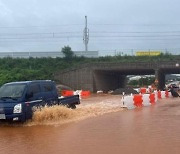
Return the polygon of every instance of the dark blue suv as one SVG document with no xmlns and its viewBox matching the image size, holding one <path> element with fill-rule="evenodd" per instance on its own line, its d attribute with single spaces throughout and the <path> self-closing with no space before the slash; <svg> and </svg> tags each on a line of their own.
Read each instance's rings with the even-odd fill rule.
<svg viewBox="0 0 180 154">
<path fill-rule="evenodd" d="M 54 82 L 49 80 L 43 80 L 37 81 L 39 80 L 35 81 L 31 81 L 15 82 L 8 83 L 3 85 L 0 89 L 0 121 L 21 121 L 23 122 L 28 119 L 32 118 L 32 108 L 35 106 L 43 105 L 48 104 L 48 105 L 53 103 L 54 102 L 58 102 L 58 95 L 56 87 Z"/>
</svg>

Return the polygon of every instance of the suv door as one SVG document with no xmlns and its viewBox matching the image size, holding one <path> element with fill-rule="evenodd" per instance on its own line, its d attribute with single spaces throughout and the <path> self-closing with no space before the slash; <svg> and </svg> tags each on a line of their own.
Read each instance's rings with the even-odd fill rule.
<svg viewBox="0 0 180 154">
<path fill-rule="evenodd" d="M 53 83 L 54 82 L 44 82 L 42 85 L 42 89 L 44 97 L 44 99 L 47 103 L 51 103 L 57 100 L 58 99 L 57 92 Z"/>
<path fill-rule="evenodd" d="M 41 91 L 40 84 L 38 83 L 33 83 L 29 85 L 27 92 L 27 101 L 34 102 L 36 102 L 37 100 L 37 102 L 41 100 L 42 101 L 43 100 L 43 96 Z"/>
<path fill-rule="evenodd" d="M 26 95 L 26 119 L 30 119 L 32 118 L 33 112 L 34 111 L 33 107 L 44 105 L 43 100 L 42 92 L 41 91 L 40 84 L 38 83 L 32 83 L 28 85 L 28 87 Z"/>
</svg>

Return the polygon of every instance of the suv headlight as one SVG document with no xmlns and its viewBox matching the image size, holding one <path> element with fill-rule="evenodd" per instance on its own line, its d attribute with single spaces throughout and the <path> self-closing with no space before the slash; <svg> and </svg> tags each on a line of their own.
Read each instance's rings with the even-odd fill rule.
<svg viewBox="0 0 180 154">
<path fill-rule="evenodd" d="M 22 111 L 22 104 L 18 104 L 14 106 L 14 109 L 13 113 L 21 113 Z"/>
</svg>

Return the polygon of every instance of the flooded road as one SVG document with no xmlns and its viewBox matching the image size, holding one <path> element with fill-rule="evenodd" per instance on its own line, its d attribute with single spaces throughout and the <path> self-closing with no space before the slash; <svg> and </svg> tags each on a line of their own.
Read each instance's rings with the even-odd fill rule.
<svg viewBox="0 0 180 154">
<path fill-rule="evenodd" d="M 84 101 L 83 103 L 74 114 L 76 118 L 70 122 L 61 124 L 57 122 L 51 123 L 49 121 L 47 126 L 43 122 L 39 124 L 35 123 L 27 124 L 23 126 L 14 126 L 4 125 L 0 126 L 0 154 L 25 154 L 23 153 L 32 154 L 48 154 L 52 153 L 75 154 L 90 154 L 94 153 L 101 154 L 117 154 L 121 153 L 125 154 L 129 153 L 130 154 L 161 154 L 159 153 L 168 154 L 170 153 L 175 154 L 180 154 L 180 98 L 173 98 L 161 100 L 153 106 L 140 108 L 132 110 L 123 110 L 119 108 L 119 96 L 102 96 L 94 99 L 92 98 Z M 93 101 L 98 101 L 99 103 L 95 102 Z"/>
</svg>

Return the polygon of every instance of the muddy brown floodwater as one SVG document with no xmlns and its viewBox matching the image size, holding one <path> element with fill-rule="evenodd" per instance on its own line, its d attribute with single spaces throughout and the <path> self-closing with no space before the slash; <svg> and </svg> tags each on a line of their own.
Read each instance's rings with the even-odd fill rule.
<svg viewBox="0 0 180 154">
<path fill-rule="evenodd" d="M 41 118 L 45 116 L 45 113 L 35 113 L 37 114 L 33 121 L 23 125 L 8 125 L 0 124 L 0 154 L 61 154 L 121 154 L 180 154 L 180 98 L 172 98 L 161 100 L 153 106 L 140 108 L 132 110 L 123 110 L 119 107 L 120 101 L 120 96 L 100 95 L 102 96 L 94 96 L 86 100 L 82 100 L 82 104 L 75 111 L 69 109 L 67 110 L 63 108 L 63 113 L 58 113 L 60 109 L 55 109 L 56 116 L 46 109 L 46 118 Z M 48 118 L 49 115 L 52 118 Z"/>
</svg>

